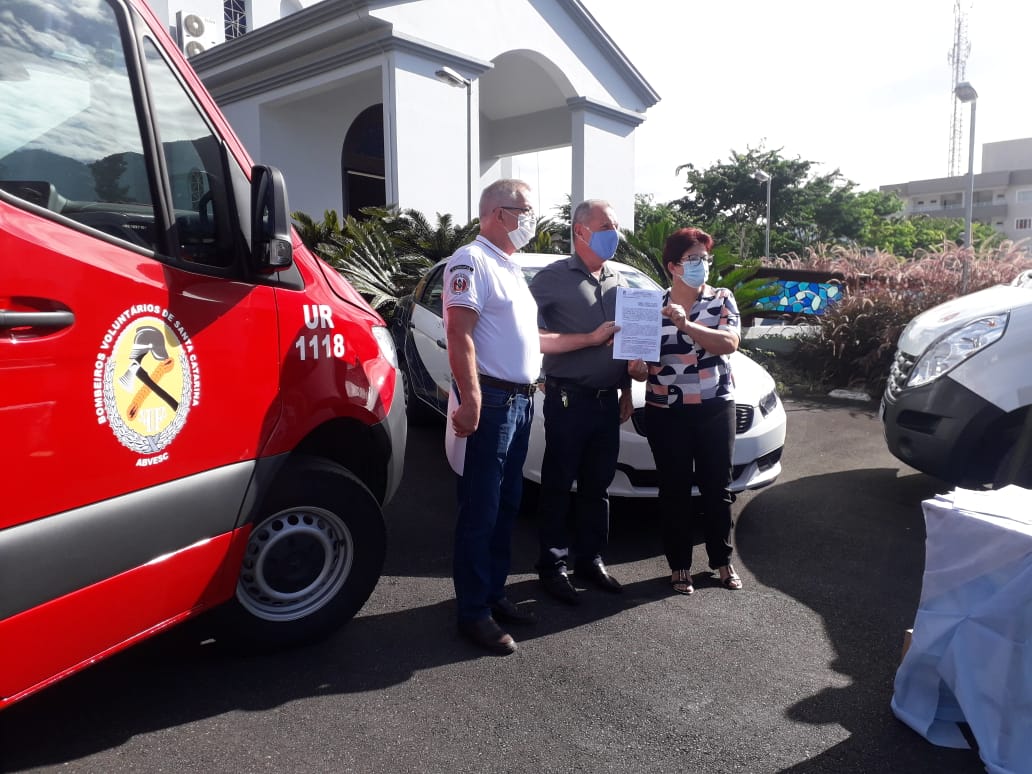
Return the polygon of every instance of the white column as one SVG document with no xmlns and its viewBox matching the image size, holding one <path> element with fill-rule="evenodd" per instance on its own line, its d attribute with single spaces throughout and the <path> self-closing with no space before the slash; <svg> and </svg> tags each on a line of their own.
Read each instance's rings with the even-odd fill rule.
<svg viewBox="0 0 1032 774">
<path fill-rule="evenodd" d="M 577 98 L 567 101 L 571 111 L 572 129 L 572 161 L 571 200 L 574 207 L 586 198 L 608 200 L 613 207 L 622 228 L 633 229 L 635 184 L 634 175 L 634 129 L 645 119 L 639 114 L 610 107 L 585 98 Z"/>
<path fill-rule="evenodd" d="M 419 209 L 434 223 L 437 213 L 451 214 L 454 224 L 466 223 L 467 209 L 476 217 L 480 191 L 479 84 L 475 73 L 460 71 L 461 76 L 472 79 L 467 106 L 467 89 L 454 87 L 438 79 L 434 72 L 442 65 L 402 52 L 393 52 L 386 66 L 392 73 L 385 80 L 385 103 L 390 105 L 384 116 L 390 115 L 391 128 L 384 127 L 392 142 L 385 147 L 388 183 L 388 199 L 401 207 Z M 471 118 L 467 137 L 467 109 Z M 467 202 L 467 191 L 473 201 Z"/>
</svg>

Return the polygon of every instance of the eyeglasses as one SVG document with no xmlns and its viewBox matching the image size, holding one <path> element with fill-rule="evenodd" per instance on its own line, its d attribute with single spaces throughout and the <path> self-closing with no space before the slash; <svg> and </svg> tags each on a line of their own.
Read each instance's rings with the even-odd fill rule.
<svg viewBox="0 0 1032 774">
<path fill-rule="evenodd" d="M 686 264 L 694 266 L 698 265 L 704 261 L 711 261 L 712 255 L 708 253 L 703 253 L 698 255 L 691 255 L 685 256 L 678 262 L 681 264 Z"/>
<path fill-rule="evenodd" d="M 533 207 L 529 206 L 524 207 L 508 206 L 499 206 L 499 209 L 502 209 L 517 212 L 524 215 L 534 215 Z"/>
</svg>

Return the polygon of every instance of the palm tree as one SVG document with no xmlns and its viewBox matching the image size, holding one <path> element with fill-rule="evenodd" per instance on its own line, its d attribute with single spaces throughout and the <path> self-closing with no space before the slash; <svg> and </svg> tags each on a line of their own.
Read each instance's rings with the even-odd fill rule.
<svg viewBox="0 0 1032 774">
<path fill-rule="evenodd" d="M 437 214 L 437 225 L 433 227 L 422 213 L 414 209 L 399 211 L 395 208 L 370 207 L 361 209 L 362 220 L 349 215 L 341 225 L 336 210 L 327 210 L 319 223 L 301 211 L 293 213 L 294 221 L 303 242 L 346 278 L 386 319 L 390 317 L 400 298 L 410 293 L 425 271 L 438 260 L 449 257 L 461 246 L 471 241 L 478 234 L 479 220 L 474 220 L 464 226 L 454 226 L 450 214 Z"/>
<path fill-rule="evenodd" d="M 433 227 L 424 214 L 413 208 L 402 210 L 378 208 L 365 208 L 361 214 L 381 219 L 398 255 L 418 255 L 427 259 L 431 265 L 441 259 L 449 257 L 460 247 L 472 241 L 479 231 L 479 219 L 475 219 L 463 226 L 453 225 L 451 214 L 437 214 L 437 224 Z"/>
<path fill-rule="evenodd" d="M 568 238 L 569 226 L 552 218 L 545 217 L 537 220 L 535 236 L 527 246 L 525 251 L 530 252 L 550 254 L 560 254 L 565 252 L 565 247 L 569 242 Z"/>
<path fill-rule="evenodd" d="M 668 283 L 662 259 L 662 254 L 665 240 L 677 227 L 673 219 L 668 218 L 647 224 L 636 231 L 622 230 L 622 238 L 619 243 L 616 258 L 634 266 L 663 286 Z"/>
<path fill-rule="evenodd" d="M 389 319 L 401 298 L 410 293 L 432 261 L 420 255 L 398 255 L 388 230 L 382 221 L 372 218 L 363 221 L 348 215 L 340 232 L 317 246 L 315 251 L 353 285 L 385 319 Z"/>
<path fill-rule="evenodd" d="M 325 210 L 322 222 L 317 222 L 303 211 L 297 211 L 292 214 L 295 226 L 303 243 L 311 250 L 315 250 L 321 243 L 329 241 L 332 237 L 339 236 L 341 232 L 341 228 L 338 215 L 335 210 Z"/>
</svg>

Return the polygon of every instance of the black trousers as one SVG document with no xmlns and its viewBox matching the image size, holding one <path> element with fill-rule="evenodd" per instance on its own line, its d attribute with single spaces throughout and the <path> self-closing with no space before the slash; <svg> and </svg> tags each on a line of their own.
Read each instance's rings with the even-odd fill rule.
<svg viewBox="0 0 1032 774">
<path fill-rule="evenodd" d="M 735 433 L 735 405 L 734 401 L 712 400 L 696 405 L 683 405 L 666 409 L 647 405 L 645 409 L 645 425 L 648 441 L 656 462 L 659 485 L 659 504 L 661 512 L 663 548 L 671 570 L 690 569 L 695 534 L 702 528 L 710 569 L 728 565 L 732 552 L 730 536 L 732 526 L 731 505 L 733 499 L 729 489 Z M 693 484 L 700 492 L 699 502 L 693 506 L 692 497 Z"/>
<path fill-rule="evenodd" d="M 608 540 L 609 524 L 608 488 L 614 477 L 619 449 L 619 403 L 617 390 L 609 390 L 601 394 L 579 388 L 563 388 L 547 381 L 543 409 L 546 443 L 543 459 L 538 507 L 540 553 L 537 569 L 542 576 L 552 575 L 566 568 L 572 548 L 577 565 L 584 566 L 600 560 L 602 551 Z M 576 492 L 570 492 L 576 481 Z"/>
</svg>

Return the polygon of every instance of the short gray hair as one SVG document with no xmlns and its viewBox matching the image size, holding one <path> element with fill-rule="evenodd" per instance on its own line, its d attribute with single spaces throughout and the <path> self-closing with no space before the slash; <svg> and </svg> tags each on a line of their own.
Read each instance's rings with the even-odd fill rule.
<svg viewBox="0 0 1032 774">
<path fill-rule="evenodd" d="M 520 193 L 526 193 L 530 191 L 530 186 L 524 181 L 517 179 L 499 179 L 487 186 L 481 194 L 479 205 L 479 213 L 481 220 L 497 207 L 504 206 L 515 202 Z"/>
<path fill-rule="evenodd" d="M 571 224 L 584 223 L 590 219 L 591 210 L 595 208 L 611 208 L 611 205 L 608 201 L 600 199 L 589 199 L 580 203 L 574 210 L 571 220 Z"/>
</svg>

